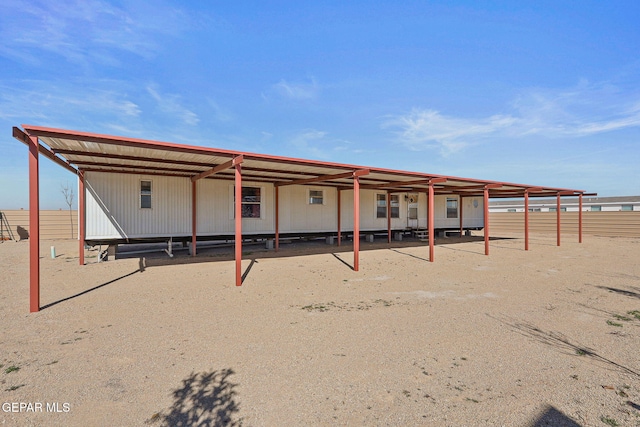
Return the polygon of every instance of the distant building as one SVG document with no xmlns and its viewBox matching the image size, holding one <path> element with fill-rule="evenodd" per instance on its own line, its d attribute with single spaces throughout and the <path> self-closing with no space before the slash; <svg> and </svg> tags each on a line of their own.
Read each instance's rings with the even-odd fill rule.
<svg viewBox="0 0 640 427">
<path fill-rule="evenodd" d="M 595 212 L 604 211 L 640 211 L 640 196 L 623 196 L 621 197 L 583 197 L 582 210 Z M 489 212 L 524 212 L 524 201 L 522 199 L 510 201 L 503 200 L 499 201 L 491 201 L 489 204 Z M 541 199 L 529 198 L 529 212 L 557 212 L 557 199 Z M 561 202 L 561 211 L 576 212 L 579 210 L 579 202 L 578 198 L 563 198 Z"/>
</svg>

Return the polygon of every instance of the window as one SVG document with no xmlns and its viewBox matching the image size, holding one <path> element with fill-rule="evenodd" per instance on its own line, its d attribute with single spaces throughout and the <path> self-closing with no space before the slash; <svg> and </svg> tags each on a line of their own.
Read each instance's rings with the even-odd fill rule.
<svg viewBox="0 0 640 427">
<path fill-rule="evenodd" d="M 447 198 L 446 203 L 447 214 L 446 218 L 458 218 L 458 199 L 456 198 Z"/>
<path fill-rule="evenodd" d="M 529 210 L 528 208 L 529 212 L 541 212 L 541 208 L 529 208 Z"/>
<path fill-rule="evenodd" d="M 600 205 L 592 205 L 590 210 L 593 212 L 600 212 L 602 209 Z"/>
<path fill-rule="evenodd" d="M 550 207 L 549 210 L 549 212 L 557 212 L 557 207 Z M 561 207 L 560 211 L 562 212 L 566 212 L 567 208 L 565 207 Z"/>
<path fill-rule="evenodd" d="M 387 216 L 386 194 L 376 194 L 376 218 L 386 218 Z M 399 195 L 390 195 L 391 207 L 391 218 L 399 218 L 400 206 Z"/>
<path fill-rule="evenodd" d="M 621 211 L 633 211 L 633 205 L 629 204 L 626 204 L 621 206 Z"/>
<path fill-rule="evenodd" d="M 242 218 L 261 218 L 261 187 L 242 187 L 242 193 L 241 206 Z M 235 202 L 235 191 L 234 193 L 234 204 Z"/>
<path fill-rule="evenodd" d="M 321 205 L 324 204 L 323 190 L 309 190 L 309 204 L 317 204 Z"/>
<path fill-rule="evenodd" d="M 517 212 L 517 210 L 513 208 L 509 208 L 508 210 L 507 208 L 507 212 Z"/>
<path fill-rule="evenodd" d="M 140 183 L 140 209 L 151 209 L 152 205 L 151 201 L 152 195 L 152 181 L 142 180 Z"/>
</svg>

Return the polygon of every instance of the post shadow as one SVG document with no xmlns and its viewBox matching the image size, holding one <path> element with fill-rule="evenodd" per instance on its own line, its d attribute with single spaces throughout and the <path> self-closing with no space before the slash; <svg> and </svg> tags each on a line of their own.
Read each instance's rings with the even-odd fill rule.
<svg viewBox="0 0 640 427">
<path fill-rule="evenodd" d="M 429 262 L 429 260 L 425 258 L 419 257 L 415 255 L 400 251 L 396 249 L 390 248 L 389 250 L 393 251 L 397 253 L 411 257 L 424 261 Z"/>
<path fill-rule="evenodd" d="M 257 261 L 254 257 L 254 259 L 251 259 L 251 261 L 249 265 L 241 277 L 241 283 L 244 283 L 246 277 L 247 277 L 251 270 L 254 264 L 258 262 Z"/>
<path fill-rule="evenodd" d="M 332 253 L 333 256 L 342 263 L 348 267 L 353 271 L 355 271 L 353 266 L 341 258 L 335 253 Z"/>
<path fill-rule="evenodd" d="M 40 311 L 51 307 L 63 302 L 65 302 L 89 293 L 114 283 L 120 280 L 131 276 L 135 274 L 144 272 L 144 262 L 142 258 L 140 260 L 139 269 L 133 271 L 117 278 L 104 283 L 83 291 L 71 296 L 63 298 L 40 307 Z"/>
</svg>

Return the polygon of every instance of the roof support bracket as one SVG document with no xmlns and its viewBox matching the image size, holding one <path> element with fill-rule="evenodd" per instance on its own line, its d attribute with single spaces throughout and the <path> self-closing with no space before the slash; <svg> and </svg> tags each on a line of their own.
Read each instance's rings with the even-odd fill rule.
<svg viewBox="0 0 640 427">
<path fill-rule="evenodd" d="M 226 162 L 216 166 L 206 171 L 200 173 L 191 177 L 191 181 L 194 182 L 200 179 L 205 178 L 209 176 L 217 173 L 221 171 L 235 167 L 240 164 L 244 161 L 243 155 L 239 155 Z"/>
</svg>

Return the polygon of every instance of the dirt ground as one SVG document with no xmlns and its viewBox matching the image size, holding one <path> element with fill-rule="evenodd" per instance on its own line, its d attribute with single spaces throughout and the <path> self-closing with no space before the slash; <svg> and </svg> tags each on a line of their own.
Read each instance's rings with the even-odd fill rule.
<svg viewBox="0 0 640 427">
<path fill-rule="evenodd" d="M 143 254 L 97 264 L 96 250 L 86 251 L 87 265 L 79 267 L 76 240 L 41 242 L 41 312 L 29 314 L 28 241 L 0 243 L 0 426 L 102 426 L 225 425 L 264 426 L 336 425 L 433 426 L 640 426 L 640 239 L 585 236 L 581 245 L 574 236 L 563 236 L 562 246 L 556 247 L 555 235 L 533 235 L 528 253 L 520 236 L 491 240 L 491 256 L 485 256 L 483 243 L 479 238 L 440 239 L 435 249 L 435 262 L 429 262 L 426 242 L 408 241 L 393 244 L 362 242 L 359 273 L 351 270 L 353 255 L 348 245 L 341 248 L 320 243 L 283 244 L 278 257 L 256 245 L 244 247 L 246 276 L 242 287 L 235 287 L 231 248 L 204 251 L 194 261 L 180 250 L 172 260 L 162 254 Z M 50 259 L 51 245 L 56 246 L 57 258 Z"/>
</svg>

